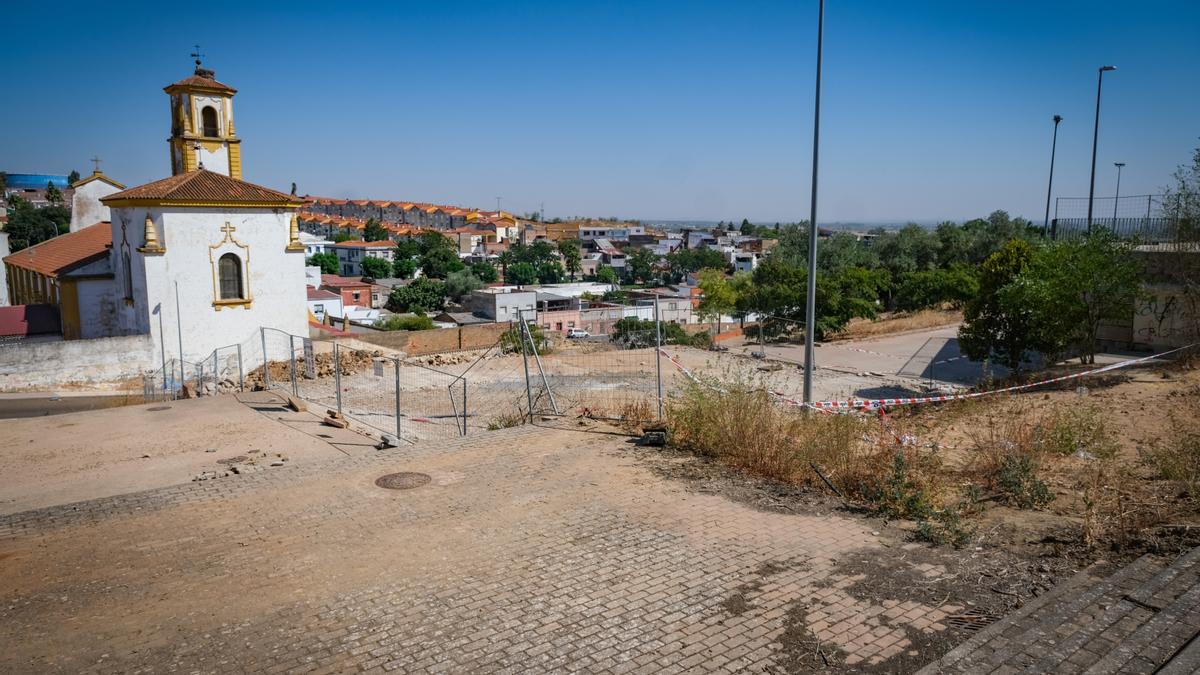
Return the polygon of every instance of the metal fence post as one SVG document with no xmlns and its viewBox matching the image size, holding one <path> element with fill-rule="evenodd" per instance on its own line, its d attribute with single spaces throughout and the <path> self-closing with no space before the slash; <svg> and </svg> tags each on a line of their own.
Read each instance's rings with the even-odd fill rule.
<svg viewBox="0 0 1200 675">
<path fill-rule="evenodd" d="M 534 356 L 544 386 L 554 414 L 556 415 L 561 414 L 550 386 L 542 363 L 536 345 L 533 340 L 532 335 L 527 323 L 522 322 L 523 329 L 530 342 L 530 348 Z"/>
<path fill-rule="evenodd" d="M 401 412 L 400 373 L 400 357 L 394 357 L 395 375 L 395 407 L 396 431 L 397 443 L 402 438 L 401 431 Z"/>
<path fill-rule="evenodd" d="M 267 344 L 265 336 L 265 327 L 260 327 L 260 334 L 263 353 L 263 380 L 265 389 L 270 389 L 271 385 L 269 371 L 269 355 L 267 351 Z"/>
<path fill-rule="evenodd" d="M 244 391 L 244 372 L 241 343 L 237 345 L 238 372 L 239 378 L 239 391 Z"/>
<path fill-rule="evenodd" d="M 289 357 L 288 361 L 289 365 L 289 373 L 291 381 L 293 396 L 298 398 L 298 387 L 296 361 L 294 343 L 294 335 L 289 334 Z"/>
<path fill-rule="evenodd" d="M 340 415 L 342 411 L 342 396 L 340 364 L 340 355 L 339 344 L 334 341 L 333 350 L 333 354 L 335 381 L 337 411 Z"/>
<path fill-rule="evenodd" d="M 467 436 L 468 407 L 467 398 L 467 381 L 465 377 L 462 378 L 463 394 L 463 418 L 461 436 Z"/>
<path fill-rule="evenodd" d="M 529 375 L 528 358 L 528 350 L 525 339 L 525 331 L 520 328 L 518 335 L 522 350 L 527 396 L 528 411 L 530 422 L 533 422 L 533 401 Z M 518 308 L 518 324 L 522 327 L 524 324 L 523 311 Z"/>
<path fill-rule="evenodd" d="M 655 360 L 656 364 L 656 381 L 658 421 L 662 421 L 664 417 L 663 388 L 661 356 L 662 340 L 661 323 L 659 309 L 659 296 L 655 293 L 654 300 L 655 326 L 656 338 Z"/>
<path fill-rule="evenodd" d="M 214 387 L 219 386 L 219 377 L 220 375 L 218 363 L 219 351 L 220 348 L 214 349 L 213 358 L 214 363 L 213 367 L 213 371 Z"/>
</svg>

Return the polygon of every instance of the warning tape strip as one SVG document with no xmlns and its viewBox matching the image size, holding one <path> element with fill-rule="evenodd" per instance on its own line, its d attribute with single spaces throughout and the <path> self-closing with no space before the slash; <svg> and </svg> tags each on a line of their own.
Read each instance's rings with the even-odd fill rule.
<svg viewBox="0 0 1200 675">
<path fill-rule="evenodd" d="M 1159 358 L 1195 347 L 1200 343 L 1194 343 L 1145 357 L 1118 362 L 1088 371 L 987 391 L 919 397 L 905 397 L 874 399 L 857 399 L 818 401 L 808 404 L 775 391 L 769 392 L 787 406 L 810 407 L 819 411 L 832 411 L 866 409 L 873 410 L 887 406 L 899 406 L 964 400 L 1002 393 L 1025 390 L 1049 384 L 1095 375 L 1120 369 Z M 690 379 L 698 383 L 704 383 L 674 357 L 661 348 L 658 351 Z"/>
</svg>

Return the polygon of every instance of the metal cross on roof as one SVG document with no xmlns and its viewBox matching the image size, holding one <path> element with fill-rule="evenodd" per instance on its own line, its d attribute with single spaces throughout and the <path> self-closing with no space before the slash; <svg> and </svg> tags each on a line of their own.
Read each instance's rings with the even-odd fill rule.
<svg viewBox="0 0 1200 675">
<path fill-rule="evenodd" d="M 90 161 L 94 163 L 94 171 L 99 174 L 100 171 L 100 165 L 102 160 L 98 156 L 94 156 Z"/>
<path fill-rule="evenodd" d="M 201 64 L 201 60 L 204 55 L 201 53 L 199 44 L 194 45 L 194 52 L 189 55 L 195 59 L 195 64 L 198 68 Z"/>
</svg>

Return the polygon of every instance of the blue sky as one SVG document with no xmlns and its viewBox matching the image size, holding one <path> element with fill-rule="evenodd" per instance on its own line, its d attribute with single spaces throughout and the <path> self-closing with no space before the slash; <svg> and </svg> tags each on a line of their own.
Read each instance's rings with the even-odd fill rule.
<svg viewBox="0 0 1200 675">
<path fill-rule="evenodd" d="M 285 190 L 295 180 L 303 194 L 423 200 L 472 206 L 532 211 L 544 200 L 547 216 L 593 215 L 669 219 L 797 220 L 808 215 L 816 0 L 781 2 L 447 2 L 293 3 L 271 7 L 252 3 L 26 3 L 4 9 L 5 104 L 0 105 L 0 169 L 12 172 L 88 172 L 87 158 L 99 153 L 108 174 L 131 185 L 167 176 L 168 102 L 160 88 L 191 73 L 190 45 L 199 41 L 219 79 L 239 89 L 234 108 L 248 180 Z M 1200 2 L 914 2 L 828 0 L 819 220 L 869 222 L 968 218 L 1002 208 L 1040 221 L 1043 212 L 1053 113 L 1061 114 L 1055 195 L 1086 197 L 1097 67 L 1111 63 L 1120 69 L 1105 76 L 1096 195 L 1112 195 L 1116 161 L 1125 161 L 1121 194 L 1157 193 L 1200 140 Z"/>
</svg>

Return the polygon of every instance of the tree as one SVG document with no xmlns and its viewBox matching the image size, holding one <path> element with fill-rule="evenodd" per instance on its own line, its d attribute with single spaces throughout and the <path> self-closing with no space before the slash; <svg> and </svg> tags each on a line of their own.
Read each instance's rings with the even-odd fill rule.
<svg viewBox="0 0 1200 675">
<path fill-rule="evenodd" d="M 404 286 L 394 288 L 390 294 L 385 307 L 390 311 L 397 312 L 419 311 L 423 312 L 440 311 L 444 306 L 444 286 L 443 282 L 427 278 L 419 278 Z"/>
<path fill-rule="evenodd" d="M 508 266 L 516 262 L 515 257 L 511 251 L 512 250 L 505 250 L 499 254 L 497 260 L 501 267 L 501 275 L 507 282 L 508 276 Z"/>
<path fill-rule="evenodd" d="M 1019 371 L 1022 363 L 1028 353 L 1038 348 L 1031 309 L 1014 302 L 1005 289 L 1028 268 L 1037 251 L 1028 241 L 1013 239 L 983 262 L 980 272 L 978 297 L 967 303 L 964 312 L 964 322 L 958 333 L 959 344 L 965 354 L 973 360 L 979 361 L 994 358 L 1014 372 Z"/>
<path fill-rule="evenodd" d="M 410 257 L 397 257 L 393 263 L 393 274 L 396 278 L 405 279 L 412 278 L 419 267 L 416 261 Z"/>
<path fill-rule="evenodd" d="M 471 271 L 479 280 L 485 284 L 495 283 L 499 277 L 497 270 L 490 262 L 482 261 L 471 266 Z"/>
<path fill-rule="evenodd" d="M 522 286 L 536 283 L 538 279 L 538 269 L 531 263 L 525 262 L 513 263 L 509 267 L 505 277 L 506 283 Z"/>
<path fill-rule="evenodd" d="M 384 241 L 389 239 L 389 234 L 385 227 L 375 218 L 370 218 L 365 225 L 363 233 L 363 239 L 368 242 L 375 241 Z"/>
<path fill-rule="evenodd" d="M 838 232 L 822 242 L 818 249 L 818 269 L 824 272 L 838 273 L 854 267 L 874 268 L 879 266 L 879 256 L 873 246 L 869 246 L 857 238 L 854 234 L 846 232 Z M 807 249 L 801 259 L 806 262 L 807 258 Z"/>
<path fill-rule="evenodd" d="M 564 266 L 572 281 L 576 280 L 576 275 L 581 269 L 581 254 L 579 242 L 572 240 L 565 240 L 558 243 L 558 251 L 563 260 Z"/>
<path fill-rule="evenodd" d="M 636 281 L 644 282 L 650 280 L 653 275 L 653 266 L 656 259 L 655 255 L 648 249 L 640 247 L 633 250 L 634 251 L 626 256 L 626 266 L 627 272 L 630 278 Z"/>
<path fill-rule="evenodd" d="M 421 267 L 426 278 L 445 279 L 449 274 L 463 270 L 465 266 L 454 250 L 440 247 L 427 252 L 421 259 Z"/>
<path fill-rule="evenodd" d="M 63 196 L 60 190 L 52 182 L 48 182 L 45 194 L 45 198 L 50 205 L 55 206 L 60 206 L 63 202 Z"/>
<path fill-rule="evenodd" d="M 613 285 L 618 284 L 619 278 L 614 268 L 607 266 L 598 266 L 596 274 L 596 278 L 598 282 Z"/>
<path fill-rule="evenodd" d="M 1082 363 L 1094 363 L 1099 327 L 1105 321 L 1127 320 L 1133 315 L 1135 301 L 1141 291 L 1142 267 L 1134 257 L 1132 243 L 1120 239 L 1103 227 L 1084 237 L 1055 242 L 1037 252 L 1032 261 L 1001 298 L 1003 302 L 1013 307 L 1029 308 L 1033 318 L 1033 331 L 1041 351 L 1054 359 L 1072 347 L 1079 351 Z"/>
<path fill-rule="evenodd" d="M 537 265 L 537 278 L 539 284 L 547 284 L 562 283 L 565 279 L 565 273 L 562 265 L 557 262 L 544 262 Z"/>
<path fill-rule="evenodd" d="M 946 269 L 939 269 L 915 272 L 904 277 L 899 284 L 894 296 L 894 305 L 896 309 L 904 311 L 914 311 L 946 304 L 958 307 L 975 298 L 979 292 L 979 279 L 972 269 L 959 265 Z"/>
<path fill-rule="evenodd" d="M 49 206 L 42 208 L 36 208 L 28 201 L 15 194 L 8 198 L 9 208 L 9 221 L 3 230 L 9 234 L 10 249 L 14 252 L 42 242 L 69 231 L 71 212 L 63 206 Z"/>
<path fill-rule="evenodd" d="M 709 321 L 717 321 L 717 332 L 720 333 L 720 322 L 723 315 L 731 314 L 736 310 L 738 297 L 735 288 L 726 277 L 723 271 L 716 269 L 704 269 L 699 272 L 699 284 L 702 294 L 698 309 L 701 316 Z"/>
<path fill-rule="evenodd" d="M 444 290 L 447 297 L 455 302 L 459 302 L 473 291 L 477 290 L 483 287 L 483 282 L 481 281 L 469 271 L 464 269 L 450 274 L 446 277 Z"/>
<path fill-rule="evenodd" d="M 352 241 L 357 240 L 356 236 L 349 233 L 343 232 L 338 232 L 333 236 L 333 240 L 335 243 L 339 243 L 347 241 Z"/>
<path fill-rule="evenodd" d="M 322 274 L 330 274 L 335 275 L 339 273 L 339 263 L 336 254 L 329 252 L 317 253 L 307 259 L 306 264 L 310 266 L 319 266 Z"/>
<path fill-rule="evenodd" d="M 69 174 L 67 180 L 68 184 L 73 185 L 79 181 L 81 177 L 78 171 L 72 170 Z"/>
<path fill-rule="evenodd" d="M 749 236 L 753 234 L 755 229 L 748 219 L 743 219 L 740 226 L 740 234 Z"/>
<path fill-rule="evenodd" d="M 686 273 L 693 272 L 708 268 L 724 270 L 727 266 L 724 256 L 719 250 L 706 249 L 680 249 L 667 254 L 666 259 L 674 275 L 680 278 Z"/>
<path fill-rule="evenodd" d="M 410 316 L 392 315 L 378 319 L 373 325 L 374 328 L 388 331 L 405 330 L 403 331 L 426 330 L 434 328 L 432 319 L 422 312 L 417 312 L 415 316 Z"/>
<path fill-rule="evenodd" d="M 385 259 L 377 257 L 365 257 L 361 263 L 363 276 L 376 279 L 385 278 L 391 275 L 393 268 L 393 264 Z"/>
<path fill-rule="evenodd" d="M 1171 226 L 1171 251 L 1160 253 L 1161 261 L 1158 265 L 1161 281 L 1177 290 L 1175 296 L 1183 306 L 1175 312 L 1177 318 L 1188 324 L 1183 326 L 1180 337 L 1193 340 L 1200 336 L 1200 256 L 1196 252 L 1200 247 L 1200 146 L 1193 150 L 1191 165 L 1179 165 L 1173 176 L 1175 182 L 1164 190 L 1163 212 Z"/>
</svg>

